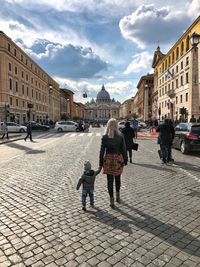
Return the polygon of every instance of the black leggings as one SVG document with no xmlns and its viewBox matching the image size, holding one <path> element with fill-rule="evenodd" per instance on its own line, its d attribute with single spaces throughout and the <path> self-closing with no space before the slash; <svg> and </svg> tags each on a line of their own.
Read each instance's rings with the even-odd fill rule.
<svg viewBox="0 0 200 267">
<path fill-rule="evenodd" d="M 108 174 L 107 175 L 107 186 L 110 198 L 111 197 L 113 197 L 113 186 L 114 180 L 115 178 L 115 182 L 116 192 L 119 192 L 120 191 L 121 183 L 121 177 L 120 175 L 116 176 L 115 176 Z"/>
<path fill-rule="evenodd" d="M 132 159 L 132 149 L 127 149 L 127 158 L 129 154 L 129 159 Z"/>
</svg>

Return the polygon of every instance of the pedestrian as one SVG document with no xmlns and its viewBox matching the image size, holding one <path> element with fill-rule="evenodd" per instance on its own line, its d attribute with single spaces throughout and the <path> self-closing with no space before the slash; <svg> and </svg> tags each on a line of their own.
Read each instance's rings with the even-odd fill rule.
<svg viewBox="0 0 200 267">
<path fill-rule="evenodd" d="M 196 123 L 197 120 L 196 119 L 193 114 L 191 118 L 190 119 L 191 124 L 192 123 Z"/>
<path fill-rule="evenodd" d="M 85 212 L 86 210 L 86 199 L 88 194 L 89 194 L 90 200 L 90 206 L 93 207 L 94 207 L 94 185 L 96 176 L 100 173 L 101 169 L 100 167 L 97 171 L 92 170 L 91 168 L 91 164 L 89 161 L 85 161 L 84 166 L 84 171 L 81 177 L 78 182 L 76 189 L 79 190 L 79 189 L 82 183 L 82 208 Z"/>
<path fill-rule="evenodd" d="M 174 128 L 172 124 L 169 121 L 169 119 L 165 119 L 163 124 L 160 124 L 157 129 L 156 131 L 159 132 L 159 140 L 161 151 L 162 164 L 163 163 L 171 162 L 170 161 L 171 154 L 170 156 L 170 154 L 171 148 L 175 134 Z"/>
<path fill-rule="evenodd" d="M 27 127 L 27 134 L 25 138 L 24 139 L 25 142 L 27 138 L 30 137 L 30 141 L 33 142 L 32 135 L 32 126 L 31 122 L 28 122 Z"/>
<path fill-rule="evenodd" d="M 134 129 L 135 133 L 135 138 L 137 138 L 137 134 L 139 126 L 139 124 L 138 119 L 137 121 L 135 117 L 132 121 L 131 119 L 131 127 Z"/>
<path fill-rule="evenodd" d="M 197 123 L 200 123 L 200 115 L 198 119 L 197 118 Z"/>
<path fill-rule="evenodd" d="M 124 165 L 127 165 L 127 158 L 126 147 L 124 138 L 123 134 L 119 131 L 118 126 L 117 120 L 113 118 L 112 118 L 108 121 L 106 129 L 101 141 L 101 145 L 99 159 L 99 163 L 100 167 L 103 167 L 103 173 L 107 175 L 107 185 L 108 191 L 110 198 L 110 203 L 111 209 L 115 207 L 114 203 L 113 186 L 115 180 L 116 194 L 116 201 L 120 203 L 120 197 L 121 177 L 121 173 L 122 175 Z"/>
<path fill-rule="evenodd" d="M 6 134 L 6 138 L 9 139 L 8 133 L 8 129 L 6 123 L 7 122 L 3 122 L 1 126 L 1 130 L 3 135 L 2 135 L 1 139 L 5 139 L 4 138 Z"/>
<path fill-rule="evenodd" d="M 129 121 L 125 122 L 125 126 L 122 130 L 122 132 L 124 136 L 126 147 L 127 155 L 127 159 L 129 155 L 129 160 L 131 164 L 132 162 L 132 153 L 133 145 L 134 141 L 133 143 L 133 138 L 135 138 L 135 132 L 133 128 L 131 126 L 130 128 L 130 123 Z"/>
</svg>

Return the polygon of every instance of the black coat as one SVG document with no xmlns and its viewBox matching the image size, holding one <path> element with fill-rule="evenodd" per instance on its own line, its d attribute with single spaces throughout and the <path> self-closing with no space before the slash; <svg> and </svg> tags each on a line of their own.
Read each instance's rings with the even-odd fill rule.
<svg viewBox="0 0 200 267">
<path fill-rule="evenodd" d="M 127 151 L 128 150 L 132 149 L 133 145 L 133 139 L 135 136 L 135 132 L 133 128 L 129 126 L 130 127 L 126 127 L 122 129 L 122 132 L 124 136 L 126 147 Z"/>
<path fill-rule="evenodd" d="M 165 123 L 160 125 L 159 125 L 156 131 L 160 133 L 159 136 L 161 146 L 162 145 L 172 145 L 172 144 L 174 137 L 175 133 L 173 125 L 169 123 Z"/>
<path fill-rule="evenodd" d="M 99 161 L 99 166 L 103 166 L 103 162 L 105 154 L 118 154 L 118 153 L 122 154 L 124 161 L 125 164 L 127 164 L 127 159 L 126 148 L 124 138 L 125 137 L 121 134 L 119 135 L 117 134 L 113 137 L 115 138 L 109 138 L 108 135 L 104 135 L 102 138 L 101 145 Z"/>
</svg>

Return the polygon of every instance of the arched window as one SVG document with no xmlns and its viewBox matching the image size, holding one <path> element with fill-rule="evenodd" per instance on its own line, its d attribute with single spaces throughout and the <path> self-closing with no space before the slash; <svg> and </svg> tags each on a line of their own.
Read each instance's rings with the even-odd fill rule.
<svg viewBox="0 0 200 267">
<path fill-rule="evenodd" d="M 183 55 L 184 51 L 184 42 L 182 40 L 181 47 L 181 57 Z"/>
<path fill-rule="evenodd" d="M 177 47 L 176 50 L 176 61 L 179 57 L 179 47 Z"/>
<path fill-rule="evenodd" d="M 172 57 L 172 65 L 174 62 L 174 52 L 173 50 Z"/>
<path fill-rule="evenodd" d="M 189 34 L 186 39 L 186 51 L 190 50 L 189 49 L 189 39 L 190 41 Z"/>
<path fill-rule="evenodd" d="M 168 67 L 170 67 L 171 63 L 171 56 L 169 56 L 168 61 Z"/>
</svg>

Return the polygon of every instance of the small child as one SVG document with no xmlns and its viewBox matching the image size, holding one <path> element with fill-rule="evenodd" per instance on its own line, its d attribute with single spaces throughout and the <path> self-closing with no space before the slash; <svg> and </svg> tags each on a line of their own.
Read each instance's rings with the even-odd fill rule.
<svg viewBox="0 0 200 267">
<path fill-rule="evenodd" d="M 101 169 L 100 167 L 97 171 L 92 170 L 91 168 L 91 164 L 89 161 L 85 161 L 84 166 L 84 172 L 78 182 L 76 189 L 79 190 L 79 189 L 82 183 L 82 210 L 86 211 L 86 198 L 89 193 L 90 201 L 90 206 L 93 207 L 94 207 L 94 184 L 96 176 L 100 173 Z"/>
</svg>

